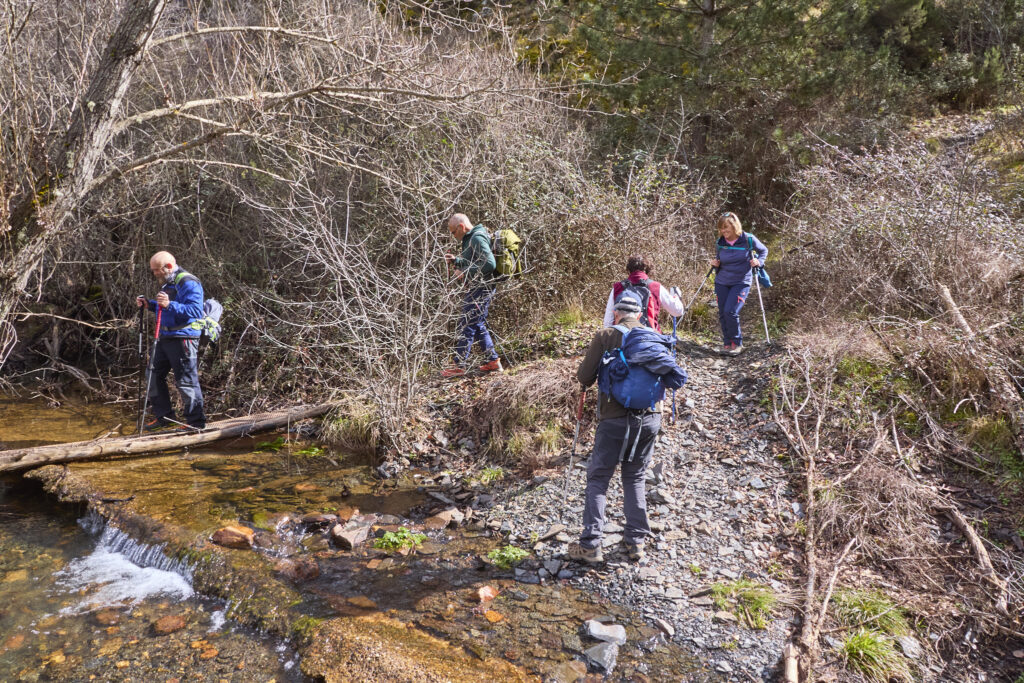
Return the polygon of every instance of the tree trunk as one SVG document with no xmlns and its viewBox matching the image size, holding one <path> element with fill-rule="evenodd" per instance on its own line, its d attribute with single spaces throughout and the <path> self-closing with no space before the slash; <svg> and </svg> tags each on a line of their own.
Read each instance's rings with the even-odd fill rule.
<svg viewBox="0 0 1024 683">
<path fill-rule="evenodd" d="M 699 55 L 698 70 L 698 90 L 701 94 L 701 101 L 698 106 L 706 111 L 697 116 L 694 137 L 694 152 L 699 155 L 706 153 L 711 120 L 710 114 L 706 113 L 711 94 L 711 77 L 709 71 L 715 31 L 717 22 L 717 13 L 716 0 L 701 0 L 701 16 L 698 51 Z"/>
<path fill-rule="evenodd" d="M 112 137 L 113 125 L 167 0 L 130 0 L 124 9 L 117 27 L 102 52 L 102 56 L 85 93 L 72 112 L 72 120 L 46 174 L 34 183 L 31 191 L 17 202 L 11 212 L 9 236 L 0 247 L 0 324 L 9 320 L 31 277 L 58 236 L 74 233 L 69 220 L 85 198 Z"/>
<path fill-rule="evenodd" d="M 319 416 L 334 408 L 336 404 L 322 404 L 269 413 L 233 418 L 210 424 L 205 430 L 190 433 L 166 432 L 134 437 L 125 437 L 34 447 L 0 452 L 0 473 L 24 470 L 50 464 L 78 461 L 114 456 L 130 456 L 177 449 L 260 432 L 278 428 L 307 418 Z"/>
</svg>

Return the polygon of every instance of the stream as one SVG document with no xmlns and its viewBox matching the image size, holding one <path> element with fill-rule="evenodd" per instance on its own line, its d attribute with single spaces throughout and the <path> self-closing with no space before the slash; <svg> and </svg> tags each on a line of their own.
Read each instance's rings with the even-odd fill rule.
<svg viewBox="0 0 1024 683">
<path fill-rule="evenodd" d="M 421 524 L 437 501 L 430 494 L 435 473 L 408 470 L 396 479 L 380 481 L 368 462 L 307 442 L 289 443 L 273 434 L 173 454 L 70 465 L 69 472 L 154 529 L 153 538 L 132 538 L 79 505 L 60 505 L 36 483 L 10 477 L 0 491 L 0 680 L 219 680 L 304 681 L 304 673 L 328 680 L 412 680 L 428 672 L 452 680 L 575 680 L 585 669 L 583 652 L 597 643 L 581 633 L 582 623 L 593 618 L 624 625 L 629 642 L 619 651 L 612 681 L 641 675 L 650 680 L 709 681 L 708 672 L 639 616 L 560 581 L 525 582 L 480 560 L 504 540 L 499 532 L 482 526 L 429 530 Z M 0 440 L 5 448 L 95 438 L 123 420 L 108 407 L 0 400 Z M 416 551 L 403 554 L 374 549 L 372 538 L 350 550 L 339 549 L 317 516 L 372 519 L 376 536 L 405 526 L 428 536 Z M 240 525 L 255 531 L 252 549 L 213 551 L 227 562 L 213 573 L 163 551 L 165 546 L 208 552 L 210 535 L 224 525 Z M 295 648 L 297 625 L 313 640 L 300 661 Z M 483 605 L 479 596 L 484 587 L 499 595 Z M 262 632 L 239 625 L 256 623 L 268 629 Z M 223 601 L 199 594 L 226 596 Z"/>
</svg>

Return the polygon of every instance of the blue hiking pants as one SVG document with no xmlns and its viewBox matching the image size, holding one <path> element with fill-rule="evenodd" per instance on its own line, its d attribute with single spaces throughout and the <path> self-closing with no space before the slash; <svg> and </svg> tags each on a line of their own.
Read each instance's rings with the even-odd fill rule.
<svg viewBox="0 0 1024 683">
<path fill-rule="evenodd" d="M 167 337 L 159 340 L 156 344 L 151 365 L 152 377 L 150 382 L 149 399 L 155 417 L 175 419 L 166 380 L 169 371 L 173 370 L 176 384 L 181 396 L 186 422 L 191 426 L 202 429 L 206 427 L 206 419 L 198 375 L 198 353 L 199 337 Z"/>
<path fill-rule="evenodd" d="M 727 345 L 731 343 L 742 345 L 742 338 L 739 314 L 744 304 L 750 289 L 750 284 L 739 283 L 735 285 L 723 285 L 715 284 L 715 289 L 724 344 Z"/>
<path fill-rule="evenodd" d="M 601 545 L 607 499 L 607 490 L 616 467 L 620 465 L 625 519 L 624 540 L 629 544 L 642 545 L 650 532 L 646 506 L 645 473 L 652 456 L 655 440 L 661 425 L 661 413 L 647 413 L 640 419 L 633 417 L 612 418 L 601 420 L 597 428 L 593 449 L 588 466 L 582 534 L 579 542 L 583 548 L 591 549 Z M 634 439 L 638 439 L 633 457 L 628 459 Z M 627 438 L 628 426 L 628 442 L 625 455 L 620 462 L 624 442 Z"/>
<path fill-rule="evenodd" d="M 467 364 L 470 351 L 473 343 L 477 341 L 487 355 L 488 359 L 492 361 L 498 358 L 494 345 L 486 325 L 489 308 L 493 298 L 495 289 L 486 285 L 478 285 L 468 291 L 463 302 L 460 324 L 463 332 L 456 346 L 455 359 L 456 364 L 463 367 Z"/>
</svg>

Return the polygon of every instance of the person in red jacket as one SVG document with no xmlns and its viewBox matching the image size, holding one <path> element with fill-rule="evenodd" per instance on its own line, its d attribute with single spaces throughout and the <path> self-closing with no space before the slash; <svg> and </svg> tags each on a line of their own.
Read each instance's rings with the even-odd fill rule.
<svg viewBox="0 0 1024 683">
<path fill-rule="evenodd" d="M 673 291 L 650 278 L 651 267 L 640 255 L 631 255 L 627 261 L 626 268 L 629 275 L 627 279 L 614 284 L 607 303 L 604 318 L 604 327 L 610 327 L 614 325 L 613 314 L 614 303 L 623 291 L 629 290 L 637 294 L 641 301 L 641 313 L 639 319 L 639 323 L 660 332 L 658 319 L 662 307 L 673 317 L 683 316 L 683 304 L 679 296 Z"/>
</svg>

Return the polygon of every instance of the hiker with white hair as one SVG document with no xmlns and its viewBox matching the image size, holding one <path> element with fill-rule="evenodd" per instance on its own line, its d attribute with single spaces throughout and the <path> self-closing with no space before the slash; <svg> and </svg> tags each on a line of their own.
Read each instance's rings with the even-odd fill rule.
<svg viewBox="0 0 1024 683">
<path fill-rule="evenodd" d="M 497 260 L 492 252 L 488 230 L 481 224 L 474 226 L 466 214 L 457 213 L 449 218 L 448 229 L 453 238 L 460 241 L 462 250 L 459 257 L 450 252 L 445 257 L 455 268 L 454 274 L 456 282 L 467 287 L 459 323 L 462 333 L 456 345 L 453 365 L 441 371 L 444 378 L 459 377 L 465 375 L 473 343 L 478 343 L 488 358 L 487 362 L 478 368 L 483 372 L 501 372 L 502 366 L 487 327 L 487 318 L 495 290 L 493 279 Z"/>
<path fill-rule="evenodd" d="M 203 429 L 206 425 L 203 397 L 198 376 L 198 352 L 201 330 L 196 324 L 205 317 L 203 287 L 197 278 L 179 267 L 173 255 L 165 251 L 159 251 L 150 258 L 150 270 L 161 287 L 154 301 L 141 296 L 137 297 L 137 305 L 158 313 L 159 334 L 149 366 L 148 401 L 152 405 L 153 417 L 144 423 L 144 429 L 149 431 L 177 425 L 181 428 Z M 187 428 L 176 420 L 166 381 L 167 375 L 172 369 L 182 401 Z"/>
</svg>

